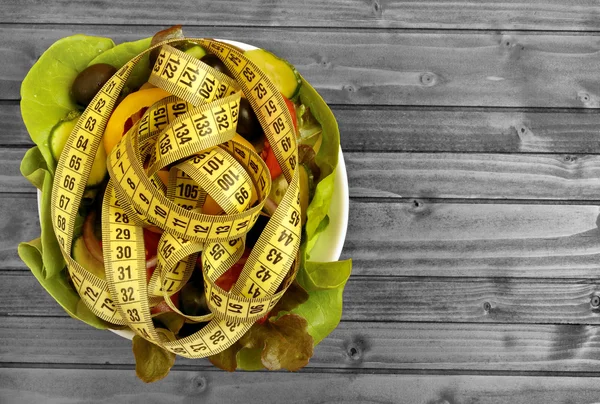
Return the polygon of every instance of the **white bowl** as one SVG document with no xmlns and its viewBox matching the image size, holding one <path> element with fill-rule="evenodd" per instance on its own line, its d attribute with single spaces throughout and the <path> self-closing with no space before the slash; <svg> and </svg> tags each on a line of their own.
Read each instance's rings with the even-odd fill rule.
<svg viewBox="0 0 600 404">
<path fill-rule="evenodd" d="M 342 251 L 346 235 L 348 222 L 349 200 L 348 182 L 346 168 L 341 148 L 340 146 L 338 157 L 338 165 L 335 173 L 334 184 L 334 190 L 328 214 L 330 219 L 329 225 L 318 237 L 313 249 L 310 252 L 310 257 L 312 261 L 328 262 L 338 260 Z M 218 39 L 219 41 L 226 42 L 246 50 L 256 49 L 256 47 L 236 41 Z M 128 339 L 132 339 L 134 334 L 131 330 L 115 330 L 109 329 L 114 333 Z M 38 189 L 38 214 L 40 211 L 41 197 L 41 193 Z"/>
</svg>

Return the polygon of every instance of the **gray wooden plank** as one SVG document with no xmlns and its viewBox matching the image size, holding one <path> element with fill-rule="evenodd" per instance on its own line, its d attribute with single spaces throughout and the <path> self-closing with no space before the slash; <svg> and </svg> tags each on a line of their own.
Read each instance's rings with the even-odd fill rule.
<svg viewBox="0 0 600 404">
<path fill-rule="evenodd" d="M 573 110 L 503 109 L 406 107 L 331 105 L 331 109 L 337 119 L 341 135 L 341 145 L 344 151 L 408 151 L 431 152 L 542 153 L 600 153 L 600 142 L 596 139 L 600 121 L 600 115 L 590 110 Z M 0 133 L 0 146 L 31 146 L 32 142 L 21 120 L 18 101 L 8 101 L 0 104 L 0 119 L 3 123 Z"/>
<path fill-rule="evenodd" d="M 4 194 L 0 193 L 0 206 L 2 206 L 0 213 L 0 269 L 21 269 L 25 267 L 24 263 L 20 259 L 17 253 L 17 247 L 20 242 L 32 240 L 40 236 L 39 220 L 37 210 L 37 200 L 35 194 Z"/>
<path fill-rule="evenodd" d="M 164 380 L 148 385 L 137 379 L 132 369 L 52 369 L 20 368 L 15 369 L 0 369 L 0 400 L 9 403 L 33 403 L 60 404 L 83 401 L 90 403 L 122 402 L 144 404 L 172 402 L 233 403 L 264 403 L 267 396 L 269 402 L 292 403 L 396 403 L 401 404 L 430 403 L 470 403 L 487 404 L 509 402 L 516 404 L 544 403 L 551 404 L 578 403 L 588 402 L 600 394 L 600 388 L 596 377 L 546 377 L 450 375 L 368 374 L 312 373 L 304 371 L 293 374 L 278 372 L 227 372 L 174 370 Z"/>
<path fill-rule="evenodd" d="M 21 175 L 20 168 L 21 161 L 27 149 L 18 147 L 20 148 L 0 148 L 0 193 L 35 193 L 36 189 L 26 178 Z"/>
<path fill-rule="evenodd" d="M 532 281 L 511 278 L 501 279 L 400 278 L 390 277 L 363 277 L 353 276 L 347 283 L 344 294 L 344 308 L 342 321 L 380 321 L 384 322 L 411 321 L 451 322 L 580 324 L 600 324 L 600 311 L 594 309 L 590 303 L 591 298 L 600 292 L 600 286 L 591 281 L 542 280 Z M 14 272 L 1 274 L 0 294 L 6 298 L 0 302 L 0 316 L 66 316 L 65 312 L 43 289 L 31 274 Z"/>
<path fill-rule="evenodd" d="M 597 134 L 600 127 L 600 115 L 591 110 L 497 109 L 417 107 L 349 106 L 335 105 L 332 109 L 340 128 L 342 149 L 350 151 L 408 151 L 431 152 L 542 153 L 598 153 L 600 149 Z"/>
<path fill-rule="evenodd" d="M 349 0 L 335 0 L 324 2 L 313 0 L 298 2 L 287 0 L 272 2 L 262 2 L 257 0 L 243 1 L 210 2 L 198 7 L 197 3 L 190 1 L 181 1 L 165 7 L 163 1 L 146 1 L 142 8 L 136 3 L 125 3 L 116 8 L 107 0 L 96 1 L 85 5 L 62 0 L 43 5 L 30 0 L 23 2 L 3 5 L 0 22 L 39 23 L 62 23 L 66 21 L 94 24 L 100 22 L 110 24 L 158 24 L 215 25 L 331 27 L 413 28 L 522 29 L 562 30 L 596 30 L 600 7 L 592 0 L 574 0 L 568 3 L 557 0 L 515 0 L 496 2 L 492 0 L 426 1 L 417 2 L 398 0 L 356 2 Z"/>
<path fill-rule="evenodd" d="M 345 153 L 351 197 L 460 198 L 544 200 L 543 199 L 571 200 L 597 200 L 600 193 L 600 158 L 596 156 L 544 155 L 431 153 Z"/>
<path fill-rule="evenodd" d="M 366 275 L 527 277 L 567 278 L 572 277 L 597 277 L 600 259 L 600 232 L 597 225 L 600 209 L 595 206 L 498 204 L 468 204 L 432 203 L 426 200 L 415 199 L 413 203 L 386 203 L 351 201 L 349 225 L 341 258 L 353 258 L 355 274 Z"/>
<path fill-rule="evenodd" d="M 440 153 L 379 153 L 345 152 L 345 159 L 347 168 L 350 197 L 425 198 L 496 199 L 591 201 L 600 200 L 600 156 L 596 155 L 516 154 Z M 35 188 L 20 174 L 20 163 L 26 150 L 21 148 L 0 149 L 0 192 L 36 192 Z"/>
<path fill-rule="evenodd" d="M 358 322 L 342 322 L 335 331 L 318 346 L 307 368 L 318 368 L 367 371 L 377 369 L 396 371 L 435 370 L 491 373 L 520 371 L 573 373 L 578 372 L 597 372 L 600 361 L 600 327 L 589 325 L 481 324 Z M 0 327 L 3 343 L 0 347 L 0 363 L 37 364 L 59 364 L 63 367 L 86 364 L 117 365 L 133 365 L 131 342 L 109 332 L 97 330 L 71 318 L 17 317 L 4 317 Z M 203 369 L 210 365 L 205 359 L 193 360 L 178 357 L 176 365 L 182 369 Z"/>
<path fill-rule="evenodd" d="M 426 200 L 394 203 L 354 201 L 350 202 L 349 226 L 341 258 L 353 258 L 355 275 L 402 276 L 572 278 L 597 278 L 600 259 L 600 232 L 596 224 L 600 211 L 597 206 L 552 205 L 432 203 Z M 0 194 L 0 202 L 6 208 L 0 211 L 1 234 L 0 239 L 0 269 L 14 269 L 21 270 L 25 267 L 16 254 L 17 243 L 40 237 L 35 194 Z"/>
<path fill-rule="evenodd" d="M 270 50 L 287 59 L 318 89 L 327 102 L 343 104 L 538 107 L 599 108 L 600 94 L 593 78 L 600 59 L 599 45 L 595 35 L 588 35 L 461 32 L 411 32 L 355 30 L 204 27 L 191 27 L 185 31 L 189 36 L 211 36 L 242 40 Z M 148 26 L 135 27 L 85 26 L 48 28 L 16 25 L 0 27 L 0 34 L 11 39 L 0 51 L 0 92 L 2 99 L 18 99 L 20 83 L 24 75 L 43 50 L 58 38 L 77 32 L 110 36 L 119 41 L 153 35 L 155 28 Z"/>
</svg>

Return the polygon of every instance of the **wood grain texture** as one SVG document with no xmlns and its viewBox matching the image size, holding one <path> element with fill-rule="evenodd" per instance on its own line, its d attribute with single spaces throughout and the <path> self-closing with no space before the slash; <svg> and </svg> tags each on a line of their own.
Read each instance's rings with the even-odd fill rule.
<svg viewBox="0 0 600 404">
<path fill-rule="evenodd" d="M 358 106 L 334 104 L 331 108 L 338 122 L 341 135 L 341 145 L 344 151 L 370 152 L 394 152 L 398 151 L 439 152 L 532 153 L 566 153 L 571 154 L 600 153 L 600 142 L 596 139 L 600 126 L 600 114 L 588 109 L 576 110 L 515 109 L 509 108 L 458 108 Z M 18 101 L 0 102 L 0 119 L 4 124 L 0 138 L 0 146 L 29 146 L 33 144 L 21 120 Z"/>
<path fill-rule="evenodd" d="M 146 1 L 142 8 L 136 2 L 126 2 L 115 9 L 110 1 L 103 0 L 84 5 L 62 0 L 45 5 L 29 0 L 24 2 L 8 4 L 3 7 L 0 23 L 63 23 L 67 21 L 94 24 L 98 23 L 136 25 L 157 24 L 166 26 L 176 24 L 192 25 L 277 26 L 328 27 L 411 28 L 524 29 L 595 31 L 600 10 L 598 3 L 591 0 L 574 0 L 568 3 L 557 0 L 514 0 L 499 2 L 488 0 L 431 1 L 371 0 L 362 2 L 349 0 L 331 0 L 326 2 L 313 0 L 298 2 L 290 0 L 271 2 L 233 0 L 203 3 L 201 8 L 191 1 L 182 1 L 165 6 L 158 0 Z"/>
<path fill-rule="evenodd" d="M 22 269 L 26 267 L 17 254 L 17 247 L 20 242 L 27 241 L 40 237 L 40 229 L 37 208 L 37 200 L 35 194 L 6 194 L 0 193 L 0 237 L 0 269 Z"/>
<path fill-rule="evenodd" d="M 557 200 L 595 201 L 600 199 L 600 155 L 558 155 L 554 154 L 536 155 L 531 154 L 511 155 L 507 154 L 409 153 L 368 153 L 346 152 L 345 157 L 350 193 L 350 197 L 427 198 Z M 36 193 L 36 189 L 20 174 L 19 168 L 26 148 L 0 149 L 0 192 Z"/>
<path fill-rule="evenodd" d="M 600 394 L 597 378 L 589 377 L 470 376 L 466 375 L 450 376 L 393 374 L 385 375 L 321 373 L 245 372 L 230 373 L 213 371 L 197 371 L 175 370 L 165 379 L 148 386 L 136 378 L 133 370 L 43 369 L 26 368 L 22 369 L 0 369 L 0 401 L 11 403 L 26 403 L 65 404 L 83 401 L 90 404 L 108 402 L 138 404 L 162 404 L 166 402 L 239 403 L 264 403 L 267 395 L 269 402 L 310 404 L 340 402 L 347 403 L 370 403 L 423 404 L 464 403 L 490 404 L 504 402 L 516 404 L 544 403 L 549 404 L 588 403 Z"/>
<path fill-rule="evenodd" d="M 27 148 L 9 148 L 11 149 L 0 148 L 0 193 L 35 193 L 36 189 L 26 178 L 21 175 L 20 169 L 20 165 Z"/>
<path fill-rule="evenodd" d="M 478 108 L 399 107 L 334 105 L 332 109 L 339 124 L 341 136 L 341 145 L 344 151 L 355 151 L 368 152 L 372 151 L 441 152 L 531 153 L 600 153 L 600 144 L 597 137 L 600 128 L 600 115 L 593 109 L 574 110 L 491 108 L 484 109 Z"/>
<path fill-rule="evenodd" d="M 596 225 L 600 211 L 597 206 L 552 205 L 433 203 L 426 200 L 417 199 L 412 202 L 386 202 L 350 201 L 349 226 L 342 257 L 354 260 L 353 274 L 358 275 L 399 276 L 568 278 L 597 278 L 600 259 L 600 231 Z M 17 243 L 40 237 L 35 194 L 0 194 L 0 202 L 6 207 L 0 211 L 0 249 L 1 269 L 25 269 L 16 252 Z"/>
<path fill-rule="evenodd" d="M 209 36 L 237 39 L 268 49 L 291 62 L 329 103 L 344 104 L 409 105 L 432 106 L 542 107 L 600 108 L 600 91 L 594 78 L 600 58 L 600 44 L 594 35 L 499 33 L 481 33 L 477 32 L 451 33 L 344 30 L 316 29 L 308 31 L 304 29 L 202 27 L 192 27 L 186 30 L 187 36 Z M 88 26 L 45 28 L 15 25 L 11 27 L 0 27 L 0 35 L 12 38 L 0 52 L 0 93 L 2 99 L 18 99 L 20 83 L 24 75 L 43 51 L 57 39 L 75 33 L 110 36 L 117 42 L 151 36 L 156 29 L 148 26 L 132 27 Z"/>
<path fill-rule="evenodd" d="M 345 286 L 343 321 L 369 321 L 392 322 L 407 321 L 450 322 L 586 324 L 600 324 L 600 311 L 592 309 L 590 298 L 600 292 L 600 286 L 592 281 L 554 281 L 550 280 L 530 281 L 508 279 L 461 279 L 373 277 L 352 276 Z M 0 284 L 0 296 L 5 297 L 0 303 L 0 316 L 66 316 L 64 310 L 48 295 L 31 274 L 15 272 L 11 274 L 3 274 Z"/>
<path fill-rule="evenodd" d="M 598 200 L 600 193 L 600 157 L 596 156 L 488 154 L 424 153 L 363 153 L 345 153 L 350 193 L 352 197 L 456 198 L 558 200 Z"/>
<path fill-rule="evenodd" d="M 354 274 L 367 275 L 519 277 L 575 278 L 580 277 L 597 278 L 600 259 L 600 233 L 597 222 L 600 211 L 596 206 L 498 204 L 468 204 L 434 203 L 418 199 L 411 203 L 387 203 L 351 201 L 349 226 L 341 258 L 352 258 L 354 263 Z"/>
<path fill-rule="evenodd" d="M 368 372 L 375 369 L 385 369 L 391 371 L 424 370 L 478 372 L 487 373 L 515 371 L 558 372 L 565 374 L 576 372 L 597 372 L 600 364 L 600 327 L 593 325 L 466 324 L 440 323 L 404 323 L 342 322 L 335 331 L 317 347 L 306 369 L 319 368 Z M 131 342 L 107 331 L 97 330 L 71 318 L 15 317 L 4 317 L 0 327 L 3 343 L 0 347 L 0 363 L 46 364 L 53 363 L 66 367 L 77 365 L 133 365 Z M 206 359 L 193 360 L 178 358 L 176 364 L 178 369 L 204 369 L 211 366 Z"/>
</svg>

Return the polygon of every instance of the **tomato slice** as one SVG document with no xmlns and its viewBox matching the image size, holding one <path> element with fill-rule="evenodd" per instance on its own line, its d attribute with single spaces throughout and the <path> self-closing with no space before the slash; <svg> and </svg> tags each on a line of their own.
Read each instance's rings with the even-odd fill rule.
<svg viewBox="0 0 600 404">
<path fill-rule="evenodd" d="M 247 248 L 244 252 L 241 258 L 230 268 L 224 273 L 216 280 L 215 284 L 221 288 L 226 291 L 230 291 L 233 286 L 239 277 L 247 260 L 247 259 L 250 254 L 251 250 Z"/>
<path fill-rule="evenodd" d="M 297 133 L 298 127 L 297 120 L 296 111 L 294 103 L 282 94 L 282 96 L 290 113 L 292 117 L 293 124 L 296 131 Z"/>
<path fill-rule="evenodd" d="M 282 172 L 281 168 L 274 154 L 273 150 L 267 142 L 265 142 L 265 148 L 262 153 L 265 154 L 264 160 L 270 172 L 271 180 L 277 178 Z"/>
<path fill-rule="evenodd" d="M 173 311 L 169 305 L 164 301 L 162 301 L 162 302 L 150 309 L 151 314 L 155 314 L 160 313 Z M 171 296 L 171 300 L 175 306 L 179 309 L 179 296 L 180 292 L 177 292 Z"/>
<path fill-rule="evenodd" d="M 143 230 L 145 249 L 145 257 L 147 262 L 148 259 L 157 255 L 157 251 L 158 245 L 161 235 L 160 233 L 156 233 L 150 230 L 144 228 Z M 155 267 L 151 267 L 146 269 L 147 273 L 147 278 L 149 281 L 154 271 Z"/>
</svg>

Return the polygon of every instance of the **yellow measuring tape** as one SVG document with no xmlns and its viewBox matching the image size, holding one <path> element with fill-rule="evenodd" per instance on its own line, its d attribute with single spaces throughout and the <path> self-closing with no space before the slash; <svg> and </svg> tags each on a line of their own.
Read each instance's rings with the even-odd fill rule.
<svg viewBox="0 0 600 404">
<path fill-rule="evenodd" d="M 53 226 L 74 285 L 85 304 L 99 317 L 113 324 L 127 325 L 137 334 L 174 353 L 191 358 L 206 357 L 220 352 L 234 343 L 260 318 L 266 315 L 286 291 L 297 271 L 301 228 L 296 136 L 291 115 L 281 94 L 265 74 L 236 47 L 215 40 L 186 38 L 165 41 L 150 48 L 127 63 L 105 84 L 83 113 L 68 139 L 57 166 L 52 193 Z M 98 278 L 71 258 L 75 221 L 91 168 L 108 120 L 126 80 L 143 55 L 155 48 L 161 48 L 148 82 L 173 94 L 151 106 L 108 156 L 107 165 L 110 176 L 102 206 L 102 235 L 106 280 Z M 241 257 L 245 247 L 245 235 L 255 223 L 271 188 L 271 178 L 268 168 L 256 152 L 234 141 L 242 92 L 255 111 L 289 186 L 285 195 L 252 250 L 237 281 L 230 292 L 222 289 L 214 282 Z M 200 252 L 205 287 L 204 291 L 211 314 L 191 317 L 180 312 L 170 299 L 189 280 Z M 203 329 L 179 340 L 168 330 L 155 327 L 149 310 L 162 301 L 191 322 L 207 322 Z M 218 56 L 233 75 L 233 79 L 167 44 L 181 41 L 195 42 Z M 158 226 L 163 230 L 158 246 L 156 271 L 147 280 L 143 227 Z M 208 194 L 226 211 L 223 215 L 206 215 L 201 211 Z M 166 186 L 158 179 L 156 172 L 169 165 L 169 178 Z"/>
</svg>

